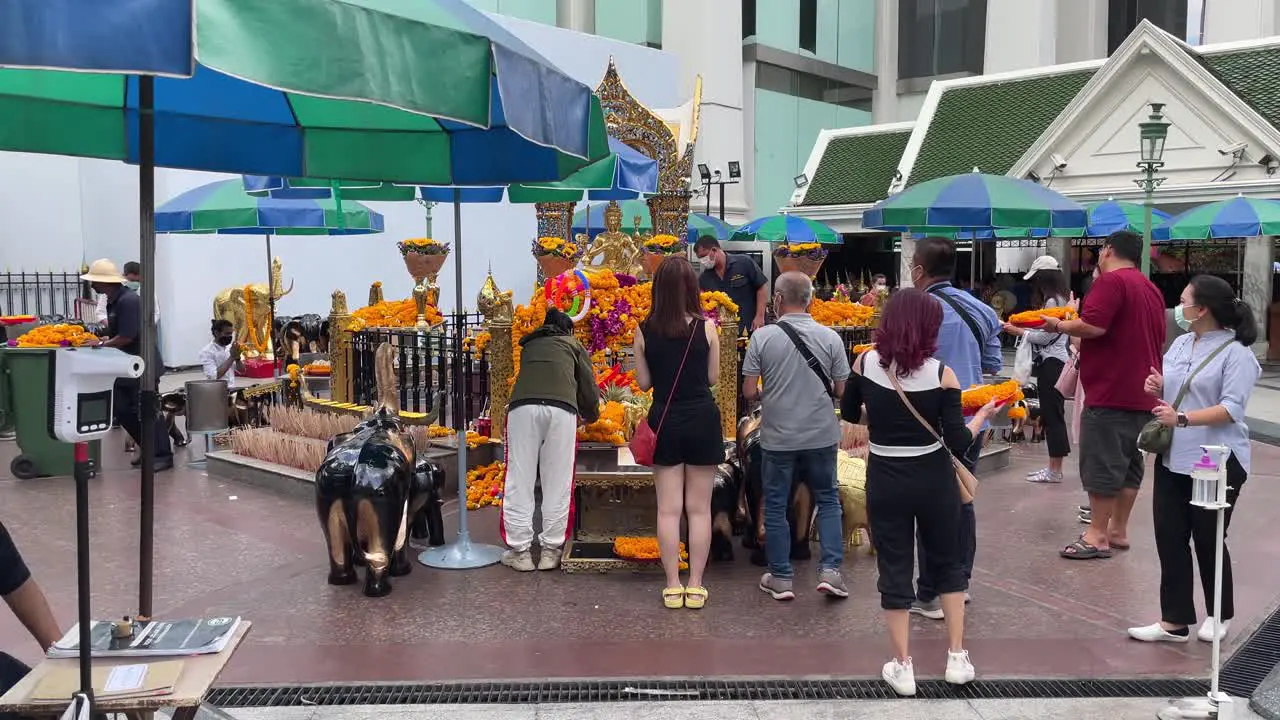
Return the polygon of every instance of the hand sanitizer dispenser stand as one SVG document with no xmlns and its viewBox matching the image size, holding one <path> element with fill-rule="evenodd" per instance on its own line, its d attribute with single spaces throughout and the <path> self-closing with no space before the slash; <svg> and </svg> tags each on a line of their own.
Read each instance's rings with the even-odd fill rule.
<svg viewBox="0 0 1280 720">
<path fill-rule="evenodd" d="M 1195 718 L 1216 718 L 1220 720 L 1229 720 L 1233 714 L 1233 699 L 1219 690 L 1219 679 L 1221 668 L 1221 640 L 1220 623 L 1223 577 L 1223 561 L 1225 538 L 1225 512 L 1228 508 L 1226 467 L 1231 451 L 1226 446 L 1202 446 L 1203 456 L 1193 467 L 1191 477 L 1193 485 L 1191 505 L 1217 513 L 1215 544 L 1215 567 L 1213 592 L 1215 633 L 1212 645 L 1211 677 L 1210 690 L 1207 696 L 1180 699 L 1157 714 L 1163 720 L 1175 720 Z"/>
<path fill-rule="evenodd" d="M 90 470 L 88 441 L 102 438 L 109 432 L 113 415 L 113 388 L 117 378 L 139 378 L 145 369 L 142 359 L 113 348 L 69 349 L 52 351 L 52 383 L 48 399 L 48 430 L 51 438 L 75 444 L 74 478 L 76 485 L 76 509 L 80 690 L 72 707 L 82 713 L 89 713 L 92 704 L 90 583 L 89 576 L 89 508 L 88 485 Z"/>
</svg>

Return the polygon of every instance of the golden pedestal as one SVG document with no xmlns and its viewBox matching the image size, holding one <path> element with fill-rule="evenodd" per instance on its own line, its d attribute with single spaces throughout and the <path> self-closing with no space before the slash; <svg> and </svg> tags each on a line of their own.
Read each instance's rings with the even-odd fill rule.
<svg viewBox="0 0 1280 720">
<path fill-rule="evenodd" d="M 340 403 L 346 403 L 351 401 L 354 396 L 352 370 L 352 335 L 348 327 L 351 320 L 345 295 L 341 290 L 335 290 L 332 295 L 332 304 L 329 318 L 330 328 L 330 358 L 331 368 L 330 391 L 332 401 Z"/>
<path fill-rule="evenodd" d="M 719 314 L 720 378 L 714 389 L 715 396 L 721 417 L 723 438 L 737 438 L 739 377 L 738 331 L 739 327 L 738 316 L 721 308 Z"/>
</svg>

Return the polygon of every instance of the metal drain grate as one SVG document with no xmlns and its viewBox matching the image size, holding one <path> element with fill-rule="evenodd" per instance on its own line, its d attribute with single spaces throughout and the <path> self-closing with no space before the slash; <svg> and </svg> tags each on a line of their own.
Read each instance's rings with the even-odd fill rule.
<svg viewBox="0 0 1280 720">
<path fill-rule="evenodd" d="M 1220 678 L 1221 689 L 1236 697 L 1250 697 L 1270 672 L 1280 664 L 1280 609 L 1276 609 L 1260 626 L 1247 641 L 1234 652 L 1224 665 Z"/>
<path fill-rule="evenodd" d="M 894 699 L 892 691 L 880 680 L 766 680 L 754 681 L 611 680 L 605 681 L 557 681 L 530 683 L 472 683 L 217 687 L 207 701 L 218 708 L 234 708 L 324 705 L 546 704 L 633 701 L 721 701 Z M 958 689 L 939 681 L 918 682 L 918 697 L 927 699 L 1104 698 L 1180 697 L 1205 694 L 1208 685 L 1203 681 L 1174 679 L 1136 680 L 980 680 Z"/>
</svg>

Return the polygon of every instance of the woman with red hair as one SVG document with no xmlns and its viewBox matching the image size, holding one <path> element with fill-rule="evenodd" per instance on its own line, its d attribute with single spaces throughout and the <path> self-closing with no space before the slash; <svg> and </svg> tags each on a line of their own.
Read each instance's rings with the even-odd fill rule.
<svg viewBox="0 0 1280 720">
<path fill-rule="evenodd" d="M 895 656 L 883 667 L 882 676 L 898 695 L 913 696 L 916 690 L 912 661 L 908 652 L 909 610 L 915 598 L 913 580 L 917 531 L 945 613 L 949 644 L 945 681 L 959 685 L 974 680 L 975 670 L 963 648 L 965 575 L 962 555 L 957 540 L 961 519 L 961 498 L 951 456 L 962 457 L 996 407 L 989 402 L 966 424 L 962 410 L 959 382 L 954 372 L 934 357 L 943 312 L 939 300 L 920 290 L 903 288 L 889 301 L 874 338 L 876 346 L 856 359 L 840 411 L 845 422 L 859 423 L 865 415 L 868 435 L 867 508 L 879 571 L 878 589 Z"/>
</svg>

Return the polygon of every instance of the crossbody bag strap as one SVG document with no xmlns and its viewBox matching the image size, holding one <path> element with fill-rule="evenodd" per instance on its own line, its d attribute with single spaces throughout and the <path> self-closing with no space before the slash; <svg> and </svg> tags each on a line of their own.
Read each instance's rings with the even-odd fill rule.
<svg viewBox="0 0 1280 720">
<path fill-rule="evenodd" d="M 834 397 L 833 384 L 829 377 L 823 369 L 820 362 L 795 329 L 785 322 L 780 321 L 776 323 L 790 339 L 808 366 L 818 378 L 822 384 L 825 394 Z"/>
<path fill-rule="evenodd" d="M 1227 341 L 1210 353 L 1188 377 L 1182 385 L 1172 406 L 1176 411 L 1189 391 L 1192 380 L 1215 358 L 1233 342 L 1234 338 Z"/>
<path fill-rule="evenodd" d="M 698 321 L 693 321 L 689 340 L 687 344 L 671 388 L 664 404 L 664 409 L 659 422 L 658 426 L 655 430 L 655 435 L 660 431 L 663 424 L 679 381 L 696 332 L 700 331 L 702 327 L 693 325 Z"/>
<path fill-rule="evenodd" d="M 933 425 L 926 421 L 906 395 L 899 382 L 896 376 L 896 369 L 892 366 L 885 371 L 885 372 L 898 395 L 909 411 L 915 418 L 934 438 L 938 442 L 945 448 L 945 444 L 942 438 Z"/>
<path fill-rule="evenodd" d="M 951 306 L 962 319 L 969 328 L 978 346 L 979 351 L 981 354 L 984 344 L 984 340 L 981 331 L 976 322 L 970 315 L 956 300 L 942 291 L 944 286 L 937 286 L 927 291 L 932 295 L 937 297 Z"/>
</svg>

